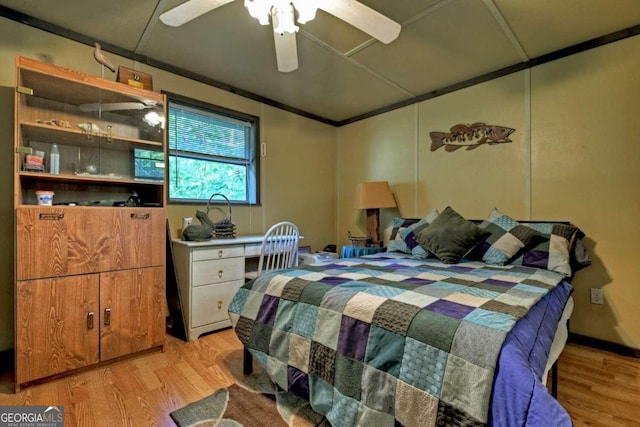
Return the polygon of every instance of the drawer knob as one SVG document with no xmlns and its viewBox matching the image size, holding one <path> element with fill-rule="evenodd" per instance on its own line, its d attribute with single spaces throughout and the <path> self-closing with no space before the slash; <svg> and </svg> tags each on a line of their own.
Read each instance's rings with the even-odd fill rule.
<svg viewBox="0 0 640 427">
<path fill-rule="evenodd" d="M 222 258 L 223 254 L 223 250 L 219 250 L 218 253 L 218 257 L 221 258 Z"/>
<path fill-rule="evenodd" d="M 94 328 L 94 312 L 92 311 L 87 313 L 87 329 L 90 330 Z"/>
<path fill-rule="evenodd" d="M 219 310 L 222 309 L 222 303 L 223 305 L 222 301 L 218 301 L 218 308 Z"/>
<path fill-rule="evenodd" d="M 222 269 L 218 271 L 218 277 L 221 278 L 222 278 L 223 274 L 223 270 Z"/>
</svg>

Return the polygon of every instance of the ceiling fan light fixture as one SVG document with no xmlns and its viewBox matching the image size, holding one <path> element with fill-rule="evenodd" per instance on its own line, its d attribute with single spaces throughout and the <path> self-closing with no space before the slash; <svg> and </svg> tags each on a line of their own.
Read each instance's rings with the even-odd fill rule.
<svg viewBox="0 0 640 427">
<path fill-rule="evenodd" d="M 295 11 L 297 11 L 298 17 L 297 23 L 304 24 L 315 18 L 316 13 L 318 8 L 314 0 L 245 0 L 244 5 L 248 10 L 250 15 L 258 20 L 261 25 L 269 25 L 269 16 L 273 21 L 274 31 L 281 34 L 286 33 L 293 33 L 298 31 L 299 27 L 295 25 Z"/>
<path fill-rule="evenodd" d="M 290 33 L 294 33 L 298 31 L 299 27 L 295 25 L 294 18 L 294 7 L 290 4 L 288 4 L 283 7 L 277 6 L 272 7 L 272 20 L 274 32 L 279 34 Z"/>
<path fill-rule="evenodd" d="M 271 10 L 274 3 L 270 0 L 245 0 L 244 5 L 248 10 L 250 15 L 259 21 L 261 25 L 269 25 L 269 18 L 271 14 Z"/>
<path fill-rule="evenodd" d="M 164 129 L 165 119 L 164 117 L 160 116 L 157 112 L 153 111 L 146 113 L 143 119 L 148 124 L 153 127 L 160 125 L 162 129 Z"/>
<path fill-rule="evenodd" d="M 292 3 L 298 13 L 298 18 L 297 22 L 301 24 L 305 24 L 310 21 L 314 19 L 318 8 L 317 5 L 317 1 L 313 0 L 292 0 Z"/>
<path fill-rule="evenodd" d="M 321 9 L 383 43 L 388 44 L 397 38 L 401 30 L 401 25 L 357 0 L 244 0 L 244 5 L 251 16 L 255 18 L 263 25 L 272 25 L 278 72 L 291 72 L 298 68 L 296 33 L 300 28 L 295 23 L 304 24 L 315 18 L 317 9 Z M 161 14 L 160 18 L 166 25 L 179 26 L 211 11 L 234 1 L 235 0 L 187 0 L 181 4 Z"/>
</svg>

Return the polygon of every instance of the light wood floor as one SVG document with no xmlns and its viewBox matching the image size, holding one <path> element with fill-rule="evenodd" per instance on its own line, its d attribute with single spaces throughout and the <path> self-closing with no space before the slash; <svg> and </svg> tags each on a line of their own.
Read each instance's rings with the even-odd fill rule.
<svg viewBox="0 0 640 427">
<path fill-rule="evenodd" d="M 208 395 L 217 389 L 231 384 L 241 368 L 241 346 L 232 330 L 228 329 L 186 343 L 168 335 L 166 351 L 148 354 L 69 376 L 25 389 L 17 394 L 13 394 L 13 374 L 5 371 L 0 377 L 0 405 L 64 405 L 66 426 L 130 426 L 134 427 L 155 426 L 174 426 L 169 416 L 169 412 Z M 569 344 L 560 357 L 558 399 L 570 413 L 576 426 L 640 426 L 640 360 L 573 344 Z"/>
</svg>

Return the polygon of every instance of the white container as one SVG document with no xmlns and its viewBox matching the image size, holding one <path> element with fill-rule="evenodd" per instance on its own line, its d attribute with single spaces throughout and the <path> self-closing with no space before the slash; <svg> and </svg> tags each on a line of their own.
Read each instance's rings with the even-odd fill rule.
<svg viewBox="0 0 640 427">
<path fill-rule="evenodd" d="M 51 150 L 49 158 L 49 173 L 54 174 L 59 174 L 59 162 L 60 156 L 58 146 L 57 144 L 53 144 L 51 148 Z"/>
<path fill-rule="evenodd" d="M 35 193 L 37 197 L 38 203 L 38 205 L 45 206 L 52 206 L 54 193 L 53 191 L 36 191 Z"/>
<path fill-rule="evenodd" d="M 338 258 L 338 254 L 334 253 L 326 252 L 317 252 L 313 253 L 299 253 L 299 263 L 305 265 L 326 262 L 333 260 Z"/>
</svg>

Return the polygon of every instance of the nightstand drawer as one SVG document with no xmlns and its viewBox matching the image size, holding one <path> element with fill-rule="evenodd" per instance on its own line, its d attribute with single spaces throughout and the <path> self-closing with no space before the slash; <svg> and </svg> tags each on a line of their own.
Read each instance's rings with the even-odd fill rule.
<svg viewBox="0 0 640 427">
<path fill-rule="evenodd" d="M 226 258 L 217 260 L 195 261 L 192 265 L 192 285 L 197 287 L 204 285 L 224 282 L 234 280 L 243 279 L 245 274 L 244 257 L 236 257 L 234 258 Z"/>
</svg>

